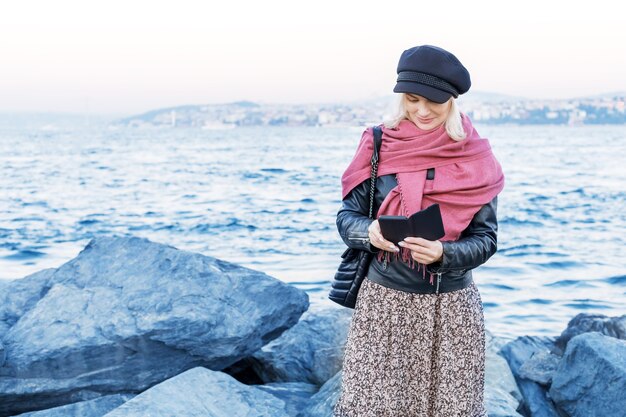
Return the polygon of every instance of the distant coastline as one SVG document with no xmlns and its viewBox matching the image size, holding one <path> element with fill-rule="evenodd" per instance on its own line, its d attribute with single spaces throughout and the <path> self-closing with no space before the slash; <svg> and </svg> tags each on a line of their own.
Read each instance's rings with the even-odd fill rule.
<svg viewBox="0 0 626 417">
<path fill-rule="evenodd" d="M 244 101 L 220 104 L 190 105 L 158 109 L 117 120 L 114 124 L 135 127 L 192 127 L 211 130 L 250 126 L 295 126 L 342 127 L 366 125 L 379 122 L 393 112 L 394 98 L 390 96 L 371 100 L 347 103 L 305 104 L 267 104 Z M 626 93 L 618 93 L 596 96 L 565 99 L 530 99 L 485 93 L 477 93 L 472 97 L 458 99 L 462 109 L 473 121 L 486 124 L 545 125 L 577 125 L 626 124 Z"/>
</svg>

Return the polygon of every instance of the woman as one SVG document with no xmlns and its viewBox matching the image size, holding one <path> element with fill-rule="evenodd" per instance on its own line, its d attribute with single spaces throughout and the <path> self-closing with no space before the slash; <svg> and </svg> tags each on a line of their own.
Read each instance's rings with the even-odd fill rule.
<svg viewBox="0 0 626 417">
<path fill-rule="evenodd" d="M 433 241 L 411 236 L 400 242 L 390 242 L 383 237 L 378 221 L 369 218 L 370 161 L 373 149 L 372 129 L 365 130 L 355 156 L 342 177 L 343 204 L 337 215 L 338 231 L 348 246 L 376 253 L 359 292 L 344 353 L 341 393 L 334 410 L 335 417 L 387 416 L 400 417 L 487 417 L 483 402 L 485 347 L 484 317 L 481 298 L 472 276 L 472 269 L 484 263 L 497 249 L 496 197 L 504 186 L 504 176 L 487 139 L 481 138 L 467 117 L 458 110 L 454 99 L 469 90 L 471 83 L 468 71 L 453 54 L 436 46 L 422 45 L 404 51 L 398 65 L 398 80 L 393 92 L 401 93 L 400 110 L 396 118 L 382 126 L 383 135 L 376 186 L 374 211 L 378 215 L 410 215 L 435 203 L 440 205 L 445 234 L 440 240 Z"/>
</svg>

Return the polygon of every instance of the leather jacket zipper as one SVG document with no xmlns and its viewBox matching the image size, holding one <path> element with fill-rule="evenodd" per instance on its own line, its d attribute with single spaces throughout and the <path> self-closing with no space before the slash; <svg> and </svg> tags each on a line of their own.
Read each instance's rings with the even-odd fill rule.
<svg viewBox="0 0 626 417">
<path fill-rule="evenodd" d="M 436 290 L 436 294 L 440 293 L 439 292 L 439 286 L 441 279 L 442 272 L 437 272 L 437 279 Z"/>
</svg>

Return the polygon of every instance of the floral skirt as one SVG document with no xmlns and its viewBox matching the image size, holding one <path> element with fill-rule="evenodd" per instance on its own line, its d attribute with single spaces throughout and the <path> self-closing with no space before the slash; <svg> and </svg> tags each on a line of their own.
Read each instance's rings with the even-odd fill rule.
<svg viewBox="0 0 626 417">
<path fill-rule="evenodd" d="M 485 333 L 482 300 L 474 282 L 466 288 L 451 292 L 435 294 L 410 293 L 386 287 L 365 278 L 360 289 L 344 351 L 341 391 L 333 413 L 335 417 L 488 417 L 483 403 L 485 366 Z"/>
</svg>

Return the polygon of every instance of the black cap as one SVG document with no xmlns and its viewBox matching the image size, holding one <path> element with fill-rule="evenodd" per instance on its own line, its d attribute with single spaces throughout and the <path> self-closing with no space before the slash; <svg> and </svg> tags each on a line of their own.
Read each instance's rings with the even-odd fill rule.
<svg viewBox="0 0 626 417">
<path fill-rule="evenodd" d="M 393 91 L 397 93 L 410 93 L 419 95 L 438 103 L 443 103 L 449 100 L 452 96 L 456 98 L 469 90 L 471 83 L 469 72 L 453 54 L 441 48 L 430 45 L 422 45 L 405 50 L 400 57 L 397 69 L 398 76 L 396 85 Z"/>
</svg>

